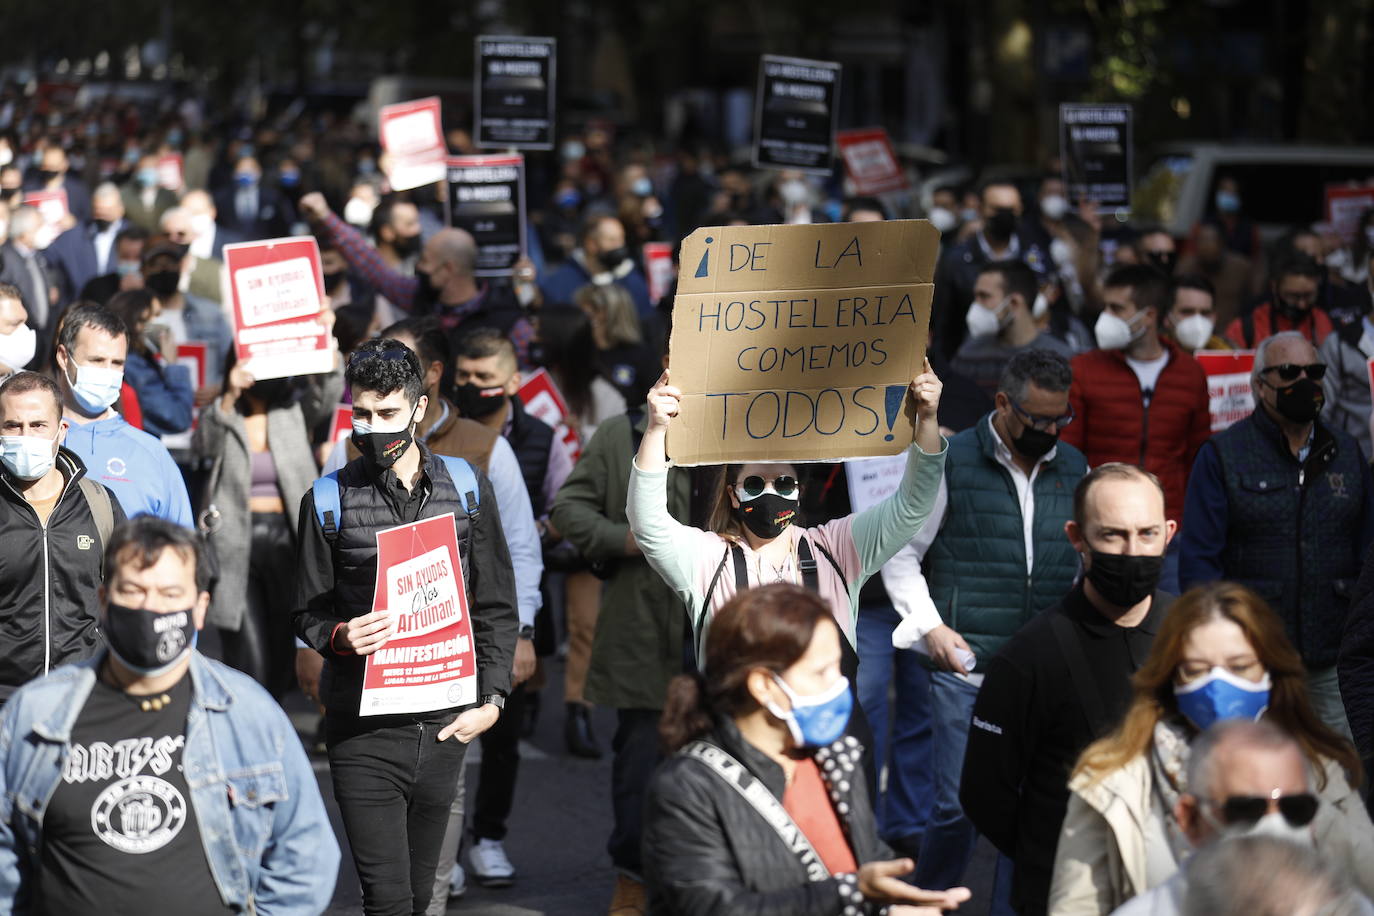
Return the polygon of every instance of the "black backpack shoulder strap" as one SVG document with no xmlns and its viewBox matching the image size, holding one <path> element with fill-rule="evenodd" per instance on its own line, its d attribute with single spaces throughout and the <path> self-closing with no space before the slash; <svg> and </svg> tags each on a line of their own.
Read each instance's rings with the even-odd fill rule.
<svg viewBox="0 0 1374 916">
<path fill-rule="evenodd" d="M 725 550 L 717 567 L 706 592 L 703 601 L 702 613 L 704 617 L 709 615 L 713 595 L 717 584 L 719 580 L 725 564 L 731 553 L 731 545 L 727 543 Z"/>
<path fill-rule="evenodd" d="M 737 544 L 732 544 L 730 549 L 732 558 L 736 594 L 749 588 L 749 581 L 747 564 L 742 547 Z"/>
<path fill-rule="evenodd" d="M 1080 698 L 1092 733 L 1096 736 L 1107 718 L 1100 694 L 1089 670 L 1086 655 L 1081 642 L 1075 633 L 1072 621 L 1058 609 L 1052 609 L 1048 612 L 1050 627 L 1066 663 L 1074 689 Z"/>
<path fill-rule="evenodd" d="M 803 537 L 798 541 L 798 557 L 803 586 L 814 592 L 819 592 L 819 586 L 818 565 L 814 557 L 809 538 Z M 848 584 L 844 573 L 837 560 L 830 551 L 818 542 L 815 547 L 825 558 L 834 570 L 839 580 L 847 588 Z"/>
</svg>

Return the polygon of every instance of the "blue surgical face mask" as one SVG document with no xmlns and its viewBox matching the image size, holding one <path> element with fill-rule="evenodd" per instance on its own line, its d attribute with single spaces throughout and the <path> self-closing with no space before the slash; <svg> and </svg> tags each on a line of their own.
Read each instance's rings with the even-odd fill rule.
<svg viewBox="0 0 1374 916">
<path fill-rule="evenodd" d="M 235 184 L 239 187 L 249 187 L 255 185 L 258 180 L 258 176 L 252 173 L 241 172 L 235 174 L 234 178 Z"/>
<path fill-rule="evenodd" d="M 21 480 L 32 481 L 42 478 L 52 469 L 55 462 L 57 446 L 55 440 L 41 437 L 19 436 L 0 436 L 0 461 L 13 476 Z"/>
<path fill-rule="evenodd" d="M 95 415 L 101 414 L 117 400 L 120 394 L 123 380 L 123 370 L 115 368 L 77 365 L 73 362 L 75 369 L 75 381 L 68 376 L 68 381 L 73 397 L 84 412 Z"/>
<path fill-rule="evenodd" d="M 1238 194 L 1228 190 L 1218 190 L 1215 196 L 1215 201 L 1218 211 L 1225 213 L 1234 213 L 1239 211 L 1241 203 Z"/>
<path fill-rule="evenodd" d="M 1202 732 L 1217 721 L 1236 718 L 1256 720 L 1268 709 L 1271 681 L 1268 671 L 1258 683 L 1235 675 L 1218 665 L 1207 674 L 1187 684 L 1175 687 L 1175 697 L 1180 711 Z"/>
<path fill-rule="evenodd" d="M 829 688 L 816 696 L 799 696 L 775 673 L 773 679 L 790 699 L 792 709 L 785 711 L 770 700 L 766 707 L 770 713 L 786 724 L 794 742 L 799 747 L 824 747 L 839 739 L 844 733 L 852 711 L 853 701 L 848 678 L 842 676 Z"/>
<path fill-rule="evenodd" d="M 653 194 L 653 187 L 651 179 L 641 176 L 633 181 L 631 187 L 632 194 L 642 197 L 647 197 Z"/>
</svg>

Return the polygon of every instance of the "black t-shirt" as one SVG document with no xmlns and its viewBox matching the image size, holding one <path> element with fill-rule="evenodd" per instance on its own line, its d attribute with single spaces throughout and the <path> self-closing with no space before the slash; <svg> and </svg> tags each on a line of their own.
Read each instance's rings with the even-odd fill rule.
<svg viewBox="0 0 1374 916">
<path fill-rule="evenodd" d="M 98 680 L 77 718 L 71 736 L 71 754 L 44 818 L 41 860 L 35 912 L 55 916 L 80 913 L 141 914 L 155 911 L 190 916 L 228 913 L 211 874 L 182 766 L 186 724 L 191 698 L 191 680 L 188 675 L 167 692 L 172 701 L 160 710 L 140 710 L 138 700 Z"/>
</svg>

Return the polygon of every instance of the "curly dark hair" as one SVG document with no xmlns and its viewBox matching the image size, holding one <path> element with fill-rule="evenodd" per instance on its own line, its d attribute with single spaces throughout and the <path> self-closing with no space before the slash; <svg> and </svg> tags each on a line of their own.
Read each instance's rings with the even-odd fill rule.
<svg viewBox="0 0 1374 916">
<path fill-rule="evenodd" d="M 424 391 L 424 375 L 418 357 L 408 346 L 393 338 L 376 338 L 362 343 L 350 358 L 345 377 L 355 397 L 358 391 L 372 391 L 384 397 L 398 390 L 403 390 L 409 404 L 415 405 Z"/>
</svg>

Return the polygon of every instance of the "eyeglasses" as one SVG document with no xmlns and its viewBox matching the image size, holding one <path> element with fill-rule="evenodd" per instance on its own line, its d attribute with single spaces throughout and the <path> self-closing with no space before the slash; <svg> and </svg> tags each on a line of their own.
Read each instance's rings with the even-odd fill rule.
<svg viewBox="0 0 1374 916">
<path fill-rule="evenodd" d="M 799 487 L 797 480 L 793 476 L 782 475 L 775 478 L 771 481 L 766 481 L 761 475 L 749 475 L 736 485 L 740 498 L 745 501 L 757 498 L 769 490 L 779 496 L 791 498 L 796 495 Z"/>
<path fill-rule="evenodd" d="M 1293 827 L 1304 827 L 1311 823 L 1316 816 L 1319 805 L 1319 798 L 1311 793 L 1283 795 L 1276 789 L 1268 796 L 1231 796 L 1219 805 L 1209 802 L 1212 807 L 1219 809 L 1223 823 L 1229 826 L 1248 826 L 1260 821 L 1275 804 L 1287 823 Z"/>
<path fill-rule="evenodd" d="M 1284 363 L 1276 366 L 1266 367 L 1260 371 L 1265 373 L 1272 372 L 1277 372 L 1281 380 L 1290 382 L 1296 380 L 1300 375 L 1305 373 L 1308 378 L 1313 381 L 1320 381 L 1324 376 L 1328 367 L 1323 363 L 1317 363 L 1306 365 Z"/>
<path fill-rule="evenodd" d="M 1036 429 L 1044 430 L 1053 425 L 1060 430 L 1074 421 L 1075 414 L 1071 404 L 1067 413 L 1056 417 L 1049 417 L 1030 414 L 1015 401 L 1008 398 L 1011 405 L 1024 422 Z"/>
</svg>

